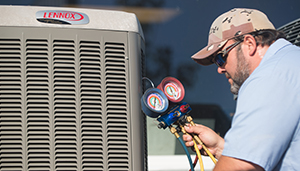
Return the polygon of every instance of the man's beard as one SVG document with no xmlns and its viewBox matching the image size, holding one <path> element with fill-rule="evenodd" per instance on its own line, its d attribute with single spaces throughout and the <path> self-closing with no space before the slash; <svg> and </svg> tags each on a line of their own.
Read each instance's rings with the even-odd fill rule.
<svg viewBox="0 0 300 171">
<path fill-rule="evenodd" d="M 237 95 L 240 88 L 244 82 L 249 76 L 250 75 L 249 66 L 248 62 L 246 62 L 245 58 L 241 50 L 241 46 L 240 44 L 237 48 L 237 68 L 233 76 L 235 77 L 232 77 L 227 73 L 229 77 L 233 80 L 233 82 L 230 89 L 233 94 Z"/>
</svg>

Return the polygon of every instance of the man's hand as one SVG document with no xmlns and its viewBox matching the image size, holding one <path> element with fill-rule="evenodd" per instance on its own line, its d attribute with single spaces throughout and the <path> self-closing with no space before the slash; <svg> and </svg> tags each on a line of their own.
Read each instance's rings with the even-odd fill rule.
<svg viewBox="0 0 300 171">
<path fill-rule="evenodd" d="M 218 159 L 219 159 L 222 153 L 224 145 L 224 139 L 214 132 L 214 131 L 207 127 L 202 125 L 198 125 L 194 126 L 189 125 L 184 127 L 188 133 L 199 135 L 198 136 L 205 145 L 210 152 Z M 192 136 L 188 135 L 183 135 L 183 140 L 187 142 L 185 143 L 187 147 L 193 147 L 194 143 L 193 142 Z M 201 144 L 200 146 L 199 144 L 198 147 L 201 151 L 202 147 Z M 207 155 L 204 150 L 203 154 L 206 155 Z"/>
</svg>

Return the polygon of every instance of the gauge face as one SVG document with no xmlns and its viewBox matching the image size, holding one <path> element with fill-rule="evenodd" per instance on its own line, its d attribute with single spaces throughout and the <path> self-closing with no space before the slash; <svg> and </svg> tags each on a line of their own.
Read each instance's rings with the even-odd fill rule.
<svg viewBox="0 0 300 171">
<path fill-rule="evenodd" d="M 180 87 L 176 84 L 172 82 L 170 82 L 166 84 L 164 88 L 164 92 L 166 96 L 170 99 L 177 100 L 181 97 L 181 88 L 178 88 Z"/>
<path fill-rule="evenodd" d="M 153 92 L 152 93 L 148 95 L 147 99 L 147 103 L 150 108 L 156 111 L 159 111 L 164 109 L 166 104 L 162 97 L 159 93 Z"/>
</svg>

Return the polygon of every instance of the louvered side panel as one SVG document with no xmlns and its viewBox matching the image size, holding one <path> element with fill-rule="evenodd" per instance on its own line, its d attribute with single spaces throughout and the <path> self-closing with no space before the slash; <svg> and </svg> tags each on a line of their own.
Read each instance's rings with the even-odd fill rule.
<svg viewBox="0 0 300 171">
<path fill-rule="evenodd" d="M 130 157 L 129 156 L 129 139 L 128 141 L 129 135 L 127 105 L 126 79 L 125 56 L 125 48 L 123 43 L 109 42 L 105 42 L 105 80 L 106 108 L 107 116 L 106 114 L 107 140 L 108 168 L 108 169 L 112 171 L 117 170 L 129 170 Z"/>
<path fill-rule="evenodd" d="M 80 41 L 79 45 L 80 51 L 80 97 L 81 133 L 81 138 L 82 142 L 81 147 L 82 155 L 82 170 L 85 171 L 100 170 L 104 170 L 103 161 L 103 143 L 102 120 L 101 85 L 100 54 L 101 51 L 100 46 L 100 42 L 92 41 Z"/>
<path fill-rule="evenodd" d="M 77 139 L 77 131 L 76 96 L 75 67 L 75 42 L 72 40 L 53 40 L 53 57 L 54 97 L 54 115 L 55 157 L 55 168 L 57 171 L 68 170 L 79 170 L 77 161 L 78 159 L 77 148 L 78 144 Z"/>
<path fill-rule="evenodd" d="M 300 46 L 300 19 L 298 19 L 294 21 L 283 26 L 278 29 L 280 31 L 284 32 L 286 35 L 286 39 L 292 43 L 298 46 Z"/>
<path fill-rule="evenodd" d="M 26 102 L 27 136 L 26 134 L 27 142 L 27 170 L 50 170 L 50 120 L 51 116 L 49 106 L 50 101 L 49 96 L 49 65 L 48 40 L 44 39 L 26 39 L 26 52 L 25 56 L 26 62 Z"/>
<path fill-rule="evenodd" d="M 21 55 L 21 40 L 17 39 L 0 39 L 0 151 L 1 157 L 0 170 L 25 170 L 23 167 L 24 156 L 23 151 L 23 139 L 22 130 L 23 126 L 22 124 L 23 120 L 22 111 L 22 92 Z"/>
</svg>

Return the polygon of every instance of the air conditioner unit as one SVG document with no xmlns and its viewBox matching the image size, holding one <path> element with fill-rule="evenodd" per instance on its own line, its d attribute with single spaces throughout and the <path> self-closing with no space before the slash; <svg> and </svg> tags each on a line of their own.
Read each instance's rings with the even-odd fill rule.
<svg viewBox="0 0 300 171">
<path fill-rule="evenodd" d="M 26 171 L 41 170 L 75 170 L 90 171 L 95 170 L 114 171 L 118 170 L 135 171 L 146 170 L 147 157 L 146 152 L 145 119 L 140 108 L 140 98 L 142 94 L 143 61 L 144 53 L 144 38 L 139 22 L 134 14 L 119 11 L 72 8 L 17 6 L 0 6 L 0 154 L 0 170 L 21 170 Z"/>
</svg>

